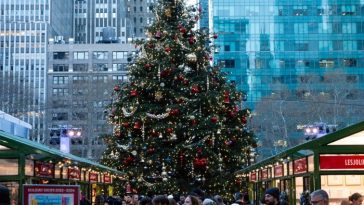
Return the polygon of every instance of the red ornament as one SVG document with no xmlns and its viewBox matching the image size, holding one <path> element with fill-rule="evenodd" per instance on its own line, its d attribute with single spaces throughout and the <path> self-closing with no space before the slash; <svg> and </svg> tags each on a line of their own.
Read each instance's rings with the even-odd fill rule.
<svg viewBox="0 0 364 205">
<path fill-rule="evenodd" d="M 193 85 L 191 90 L 193 94 L 199 93 L 200 91 L 200 87 L 197 85 Z"/>
<path fill-rule="evenodd" d="M 167 127 L 166 132 L 170 134 L 171 133 L 173 132 L 173 128 L 168 128 Z"/>
<path fill-rule="evenodd" d="M 149 70 L 152 66 L 152 65 L 148 63 L 144 65 L 144 68 Z"/>
<path fill-rule="evenodd" d="M 183 74 L 179 74 L 177 77 L 177 79 L 181 81 L 185 79 L 184 78 Z"/>
<path fill-rule="evenodd" d="M 171 48 L 170 47 L 166 47 L 165 50 L 165 52 L 170 53 L 171 52 Z"/>
<path fill-rule="evenodd" d="M 120 92 L 120 86 L 119 85 L 115 85 L 114 87 L 114 91 L 118 92 L 119 90 Z"/>
<path fill-rule="evenodd" d="M 228 103 L 226 104 L 230 103 L 230 99 L 229 96 L 230 98 L 229 94 L 230 95 L 229 91 L 224 91 L 224 103 Z"/>
<path fill-rule="evenodd" d="M 211 121 L 212 123 L 216 123 L 218 120 L 219 119 L 215 116 L 213 116 L 212 118 L 211 116 Z"/>
<path fill-rule="evenodd" d="M 194 126 L 195 126 L 199 123 L 198 122 L 196 119 L 192 119 L 191 121 L 191 125 Z"/>
<path fill-rule="evenodd" d="M 161 71 L 160 75 L 162 78 L 167 77 L 171 74 L 172 70 L 168 68 L 168 69 Z"/>
<path fill-rule="evenodd" d="M 184 34 L 185 32 L 186 34 L 187 30 L 185 27 L 181 26 L 179 30 L 180 32 Z"/>
<path fill-rule="evenodd" d="M 134 124 L 134 127 L 132 128 L 136 129 L 140 129 L 141 127 L 141 123 L 138 121 L 137 120 Z"/>
<path fill-rule="evenodd" d="M 244 125 L 245 124 L 247 123 L 247 119 L 244 115 L 241 119 L 241 121 Z"/>
<path fill-rule="evenodd" d="M 179 109 L 171 109 L 169 113 L 170 115 L 175 116 L 179 114 Z"/>
<path fill-rule="evenodd" d="M 153 137 L 158 137 L 159 136 L 159 132 L 158 132 L 154 130 L 153 129 L 151 133 Z"/>
<path fill-rule="evenodd" d="M 148 149 L 147 152 L 149 154 L 153 154 L 155 151 L 156 150 L 152 147 Z"/>
<path fill-rule="evenodd" d="M 195 43 L 195 41 L 194 37 L 191 36 L 188 41 L 189 41 L 189 45 L 190 43 L 191 45 Z"/>
<path fill-rule="evenodd" d="M 193 162 L 195 168 L 200 169 L 205 169 L 207 167 L 208 161 L 206 158 L 195 158 Z"/>
<path fill-rule="evenodd" d="M 129 123 L 127 122 L 123 122 L 122 125 L 123 127 L 128 128 L 129 127 Z"/>
<path fill-rule="evenodd" d="M 131 90 L 130 93 L 130 95 L 134 97 L 137 96 L 138 96 L 138 94 L 137 90 Z"/>
<path fill-rule="evenodd" d="M 162 34 L 160 31 L 157 31 L 155 35 L 155 37 L 156 39 L 160 39 Z"/>
</svg>

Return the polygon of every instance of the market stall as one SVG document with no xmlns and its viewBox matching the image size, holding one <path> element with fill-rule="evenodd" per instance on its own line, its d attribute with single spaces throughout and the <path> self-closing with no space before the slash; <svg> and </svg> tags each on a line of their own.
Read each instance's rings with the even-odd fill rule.
<svg viewBox="0 0 364 205">
<path fill-rule="evenodd" d="M 53 149 L 41 144 L 0 131 L 0 183 L 8 187 L 11 192 L 11 198 L 12 204 L 17 205 L 22 199 L 22 186 L 25 184 L 41 184 L 74 185 L 80 185 L 81 193 L 91 200 L 93 191 L 94 184 L 98 184 L 98 186 L 103 187 L 105 191 L 98 192 L 108 196 L 112 195 L 112 180 L 116 177 L 122 177 L 123 173 L 92 161 L 69 154 L 58 151 L 60 150 Z"/>
<path fill-rule="evenodd" d="M 264 190 L 270 187 L 277 187 L 286 194 L 289 204 L 299 204 L 301 196 L 301 194 L 306 194 L 320 188 L 326 190 L 330 197 L 330 205 L 339 205 L 342 200 L 347 198 L 353 193 L 357 192 L 364 194 L 362 187 L 364 186 L 364 121 L 341 130 L 313 140 L 304 143 L 241 170 L 237 173 L 238 177 L 245 177 L 249 179 L 248 186 L 250 194 L 257 205 L 259 200 L 264 194 Z"/>
</svg>

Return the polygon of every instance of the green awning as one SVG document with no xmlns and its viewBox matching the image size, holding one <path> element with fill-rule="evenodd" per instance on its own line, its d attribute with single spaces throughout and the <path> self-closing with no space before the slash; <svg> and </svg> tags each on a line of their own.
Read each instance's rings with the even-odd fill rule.
<svg viewBox="0 0 364 205">
<path fill-rule="evenodd" d="M 245 168 L 236 172 L 236 174 L 240 174 L 247 173 L 253 170 L 258 169 L 267 165 L 270 165 L 276 162 L 279 162 L 280 159 L 290 157 L 292 160 L 304 157 L 305 156 L 312 155 L 314 151 L 319 150 L 323 150 L 331 143 L 339 140 L 364 130 L 364 121 L 345 128 L 333 133 L 331 133 L 321 137 L 298 145 L 266 159 Z M 346 146 L 335 146 L 337 150 L 342 149 L 353 149 L 354 145 Z M 364 146 L 362 145 L 357 145 L 357 149 L 363 150 Z"/>
<path fill-rule="evenodd" d="M 65 159 L 70 160 L 73 164 L 77 164 L 78 166 L 90 168 L 101 171 L 109 172 L 119 176 L 124 175 L 124 173 L 112 168 L 108 167 L 87 159 L 83 158 L 70 154 L 61 152 L 61 151 L 56 149 L 50 148 L 44 145 L 27 139 L 18 137 L 5 132 L 0 130 L 0 145 L 15 150 L 20 153 L 29 154 L 27 155 L 34 154 L 39 154 L 47 158 L 55 160 L 60 160 Z"/>
</svg>

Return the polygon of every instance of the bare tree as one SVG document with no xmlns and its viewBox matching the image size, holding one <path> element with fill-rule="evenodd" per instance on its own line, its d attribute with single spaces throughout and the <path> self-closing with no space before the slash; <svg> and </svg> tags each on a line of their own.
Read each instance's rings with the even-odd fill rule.
<svg viewBox="0 0 364 205">
<path fill-rule="evenodd" d="M 0 109 L 14 116 L 22 119 L 26 118 L 28 112 L 34 110 L 33 105 L 33 90 L 23 76 L 15 74 L 11 72 L 0 73 Z"/>
<path fill-rule="evenodd" d="M 260 138 L 261 144 L 265 147 L 270 147 L 274 145 L 269 154 L 275 154 L 280 151 L 303 141 L 304 139 L 302 130 L 297 130 L 297 125 L 311 124 L 315 122 L 323 122 L 337 125 L 339 129 L 363 119 L 363 111 L 361 108 L 364 102 L 363 95 L 355 88 L 357 79 L 353 76 L 345 75 L 340 71 L 326 73 L 322 75 L 312 74 L 306 74 L 297 78 L 301 85 L 294 90 L 290 90 L 283 85 L 274 85 L 280 87 L 280 91 L 273 94 L 262 99 L 256 106 L 252 123 L 254 131 Z"/>
</svg>

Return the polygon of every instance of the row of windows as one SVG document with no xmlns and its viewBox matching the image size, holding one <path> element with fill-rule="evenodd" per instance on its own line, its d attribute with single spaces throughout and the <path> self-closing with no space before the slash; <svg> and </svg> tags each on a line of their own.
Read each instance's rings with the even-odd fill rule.
<svg viewBox="0 0 364 205">
<path fill-rule="evenodd" d="M 69 116 L 68 113 L 64 112 L 60 112 L 56 113 L 52 113 L 52 121 L 64 121 L 69 120 Z M 88 116 L 88 113 L 86 112 L 74 112 L 70 115 L 72 116 L 71 119 L 74 120 L 87 120 Z M 107 119 L 107 115 L 105 113 L 101 112 L 97 112 L 95 113 L 96 117 L 95 116 L 96 120 L 105 120 Z"/>
<path fill-rule="evenodd" d="M 96 60 L 105 60 L 109 58 L 109 52 L 107 51 L 94 51 L 92 54 L 92 58 Z M 89 59 L 89 52 L 85 51 L 77 51 L 73 52 L 73 59 L 80 60 L 84 60 Z M 112 59 L 116 60 L 121 59 L 127 58 L 128 54 L 128 52 L 126 51 L 113 51 L 112 54 Z M 68 52 L 62 52 L 65 53 L 62 57 L 65 57 L 62 59 L 68 59 Z M 63 53 L 61 52 L 55 52 L 58 56 L 58 53 Z M 53 52 L 53 57 L 55 60 L 55 55 Z"/>
<path fill-rule="evenodd" d="M 69 77 L 67 76 L 53 76 L 53 84 L 57 85 L 68 84 L 69 82 Z M 87 81 L 87 76 L 74 76 L 73 79 L 73 83 L 83 83 Z M 93 76 L 92 79 L 94 81 L 102 81 L 107 82 L 108 80 L 108 76 Z"/>
<path fill-rule="evenodd" d="M 126 71 L 126 65 L 128 64 L 118 63 L 114 63 L 111 68 L 105 63 L 95 63 L 93 64 L 92 65 L 92 71 L 103 72 L 111 71 L 109 72 L 116 71 Z M 56 72 L 68 72 L 70 71 L 69 66 L 68 64 L 54 64 L 53 67 L 53 71 Z M 89 71 L 88 66 L 88 64 L 73 64 L 73 72 L 87 72 Z"/>
<path fill-rule="evenodd" d="M 252 41 L 248 44 L 245 42 L 233 42 L 225 41 L 223 47 L 217 47 L 215 51 L 217 53 L 220 51 L 231 52 L 240 51 L 244 52 L 271 51 L 279 52 L 290 51 L 351 51 L 364 50 L 364 40 L 350 40 L 346 41 L 340 40 L 329 40 L 321 41 L 314 40 L 310 41 L 306 40 L 289 40 L 281 41 L 277 40 L 273 41 L 273 45 L 271 46 L 269 41 L 263 40 L 265 41 Z M 217 42 L 216 45 L 220 45 Z"/>
<path fill-rule="evenodd" d="M 247 65 L 240 65 L 241 67 L 261 69 L 268 68 L 341 68 L 345 68 L 364 67 L 364 59 L 360 58 L 360 59 L 351 58 L 339 59 L 321 59 L 317 60 L 301 59 L 267 59 L 257 58 L 253 60 L 253 65 L 250 64 L 248 60 L 241 59 L 241 62 Z M 235 68 L 237 65 L 235 59 L 219 59 L 217 63 L 224 65 L 225 68 Z"/>
<path fill-rule="evenodd" d="M 92 52 L 92 58 L 96 60 L 105 60 L 109 58 L 109 52 L 107 51 L 96 51 Z M 80 60 L 90 59 L 89 58 L 89 52 L 87 51 L 77 51 L 73 52 L 73 59 Z M 124 59 L 127 58 L 128 54 L 128 52 L 126 51 L 113 51 L 112 54 L 112 59 L 116 60 L 120 59 Z M 64 60 L 69 59 L 69 52 L 53 52 L 53 59 L 58 60 Z"/>
<path fill-rule="evenodd" d="M 359 81 L 359 77 L 355 75 L 348 75 L 344 77 L 335 76 L 331 75 L 325 76 L 317 76 L 313 75 L 297 76 L 293 75 L 291 76 L 276 76 L 270 77 L 272 78 L 267 81 L 263 81 L 262 83 L 283 84 L 295 84 L 300 83 L 304 84 L 321 83 L 327 83 L 331 84 L 332 83 L 337 83 L 339 87 L 340 82 L 341 83 L 345 85 L 347 83 L 358 83 Z M 364 76 L 361 77 L 361 82 L 364 82 Z"/>
<path fill-rule="evenodd" d="M 214 6 L 216 8 L 215 11 L 214 16 L 225 16 L 230 14 L 226 11 L 232 10 L 231 13 L 233 12 L 235 13 L 231 15 L 248 16 L 263 16 L 261 15 L 270 16 L 357 16 L 364 15 L 364 7 L 358 4 L 356 5 L 329 5 L 325 6 L 317 5 L 308 6 L 302 5 L 283 5 L 279 6 L 275 5 L 267 5 L 263 6 L 255 5 L 248 5 L 248 3 L 242 4 L 237 4 L 232 7 L 228 7 L 223 4 L 216 3 Z"/>
<path fill-rule="evenodd" d="M 248 23 L 245 19 L 240 22 L 235 20 L 229 21 L 225 20 L 223 21 L 215 21 L 215 28 L 214 28 L 216 32 L 225 33 L 233 32 L 237 33 L 250 34 L 254 34 L 261 35 L 263 30 L 267 34 L 356 34 L 356 33 L 360 34 L 364 33 L 364 22 L 327 22 L 323 23 L 315 22 L 291 22 L 289 23 L 267 22 Z M 246 38 L 246 36 L 242 36 L 239 38 Z M 136 19 L 133 20 L 136 22 Z"/>
</svg>

